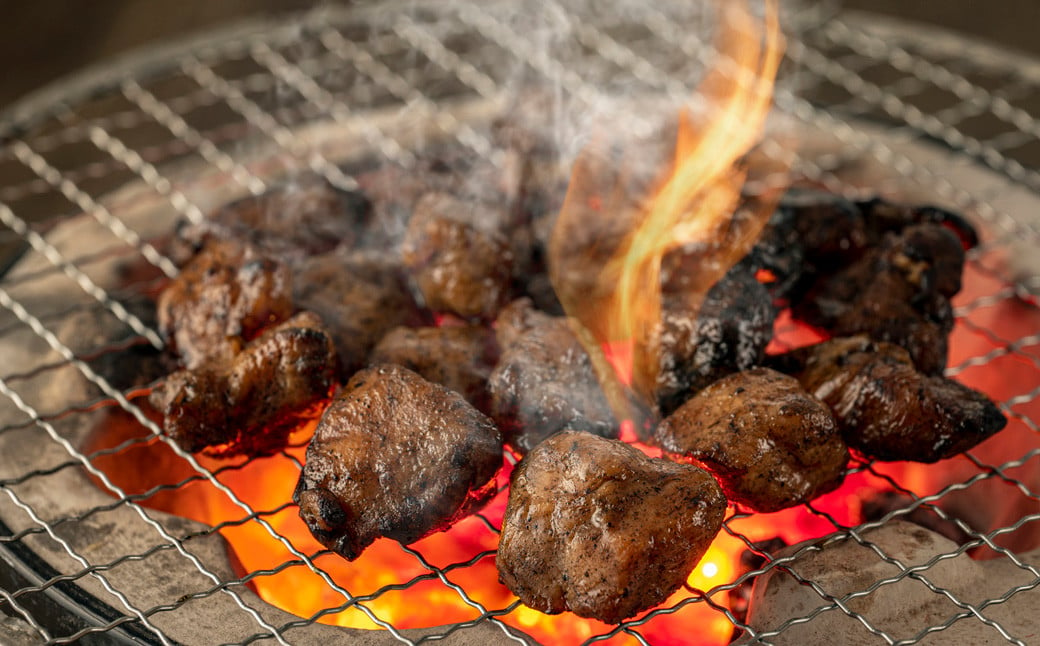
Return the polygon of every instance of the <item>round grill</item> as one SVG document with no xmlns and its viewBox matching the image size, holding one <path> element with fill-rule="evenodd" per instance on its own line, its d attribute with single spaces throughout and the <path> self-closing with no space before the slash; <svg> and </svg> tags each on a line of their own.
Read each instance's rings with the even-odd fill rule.
<svg viewBox="0 0 1040 646">
<path fill-rule="evenodd" d="M 533 19 L 505 3 L 454 3 L 449 7 L 422 2 L 351 11 L 320 11 L 285 24 L 252 24 L 93 70 L 9 109 L 0 121 L 0 349 L 0 610 L 28 623 L 34 636 L 55 644 L 87 640 L 157 643 L 310 643 L 529 642 L 524 630 L 533 615 L 517 602 L 487 606 L 466 573 L 495 554 L 479 548 L 457 562 L 440 562 L 417 547 L 401 548 L 418 573 L 390 581 L 374 576 L 364 590 L 346 586 L 328 572 L 329 553 L 303 553 L 280 531 L 279 514 L 296 514 L 288 498 L 276 508 L 256 508 L 226 484 L 246 463 L 216 465 L 169 446 L 185 476 L 143 493 L 127 493 L 105 474 L 105 459 L 163 439 L 137 437 L 101 450 L 89 450 L 90 432 L 117 413 L 159 431 L 135 404 L 135 386 L 118 383 L 119 362 L 163 345 L 141 298 L 177 272 L 158 242 L 179 220 L 198 221 L 211 209 L 302 172 L 317 173 L 339 187 L 355 187 L 349 168 L 364 158 L 408 167 L 429 143 L 453 139 L 477 156 L 496 159 L 485 132 L 521 83 L 553 88 L 573 106 L 591 109 L 618 92 L 681 100 L 710 55 L 703 16 L 693 8 L 634 6 L 610 13 L 586 3 L 555 4 Z M 1009 428 L 984 447 L 936 466 L 892 470 L 883 464 L 855 463 L 852 474 L 900 495 L 858 525 L 814 503 L 799 511 L 823 541 L 781 557 L 745 530 L 748 514 L 731 511 L 722 531 L 747 545 L 746 566 L 707 589 L 685 588 L 680 599 L 619 625 L 588 628 L 585 643 L 657 643 L 656 625 L 697 609 L 724 621 L 747 639 L 772 644 L 836 612 L 853 620 L 866 643 L 918 644 L 975 623 L 990 642 L 1026 643 L 1031 635 L 1007 617 L 1040 583 L 1031 553 L 1038 536 L 1040 351 L 1040 266 L 1029 256 L 1038 244 L 1040 132 L 1040 63 L 928 29 L 889 24 L 866 14 L 791 13 L 788 19 L 787 69 L 773 101 L 788 135 L 768 141 L 763 154 L 788 160 L 795 176 L 836 192 L 941 203 L 964 212 L 982 228 L 984 242 L 967 256 L 974 286 L 954 301 L 958 320 L 947 374 L 994 396 L 1009 419 Z M 860 599 L 911 580 L 949 604 L 945 618 L 893 635 L 861 610 Z M 773 572 L 793 572 L 821 605 L 753 629 L 740 606 L 752 581 Z M 798 572 L 826 544 L 856 543 L 893 570 L 839 594 Z M 916 564 L 905 563 L 872 540 L 871 530 L 922 517 L 964 532 L 965 542 Z M 458 623 L 416 630 L 373 609 L 376 601 L 429 583 L 472 612 Z M 299 568 L 324 581 L 327 603 L 309 617 L 296 617 L 270 606 L 252 592 L 257 581 Z M 219 491 L 240 514 L 215 528 L 154 510 L 153 497 L 203 483 Z M 245 572 L 229 559 L 219 532 L 249 526 L 281 543 L 291 556 L 274 567 Z M 1006 566 L 1000 589 L 970 597 L 933 573 L 970 552 Z M 347 608 L 361 612 L 373 633 L 324 625 L 320 620 Z M 270 458 L 299 471 L 298 451 Z M 493 517 L 475 517 L 491 538 L 498 530 Z"/>
</svg>

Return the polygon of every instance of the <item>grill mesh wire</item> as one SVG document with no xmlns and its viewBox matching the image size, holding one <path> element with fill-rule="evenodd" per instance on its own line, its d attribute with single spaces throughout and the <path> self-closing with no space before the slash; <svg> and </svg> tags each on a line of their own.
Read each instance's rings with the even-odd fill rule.
<svg viewBox="0 0 1040 646">
<path fill-rule="evenodd" d="M 546 56 L 537 39 L 516 29 L 495 7 L 475 5 L 403 12 L 376 21 L 362 13 L 327 16 L 321 21 L 306 19 L 294 30 L 269 29 L 215 42 L 114 82 L 99 81 L 90 94 L 48 104 L 37 114 L 8 123 L 0 159 L 0 249 L 45 257 L 48 275 L 62 275 L 79 286 L 80 300 L 51 304 L 32 295 L 39 273 L 0 283 L 0 338 L 28 334 L 41 340 L 62 358 L 37 362 L 14 372 L 0 366 L 0 395 L 5 399 L 0 436 L 33 427 L 40 441 L 60 445 L 67 461 L 0 473 L 0 496 L 31 519 L 26 529 L 0 538 L 0 547 L 20 545 L 33 536 L 49 536 L 78 566 L 36 585 L 0 592 L 0 608 L 27 621 L 44 639 L 63 644 L 136 621 L 163 643 L 172 641 L 153 620 L 194 600 L 227 595 L 242 612 L 241 643 L 262 639 L 291 643 L 294 630 L 319 620 L 319 615 L 277 625 L 241 591 L 245 582 L 274 572 L 254 572 L 240 579 L 215 571 L 192 554 L 190 539 L 140 504 L 142 496 L 128 496 L 114 487 L 115 505 L 133 509 L 150 528 L 150 546 L 110 562 L 92 562 L 62 533 L 62 525 L 82 518 L 40 517 L 26 492 L 59 470 L 81 468 L 104 480 L 87 455 L 63 437 L 57 423 L 83 414 L 102 399 L 69 400 L 61 410 L 45 409 L 35 395 L 52 371 L 72 365 L 120 407 L 135 409 L 122 392 L 106 383 L 83 358 L 118 352 L 134 342 L 162 345 L 155 331 L 120 303 L 154 283 L 128 285 L 123 294 L 105 290 L 92 279 L 92 263 L 115 256 L 138 256 L 168 276 L 177 273 L 171 262 L 102 203 L 105 193 L 131 182 L 145 183 L 186 219 L 199 220 L 204 211 L 169 180 L 164 169 L 185 160 L 214 167 L 252 194 L 264 191 L 267 181 L 237 161 L 234 145 L 248 138 L 266 139 L 337 184 L 350 186 L 353 180 L 330 161 L 301 146 L 296 130 L 319 119 L 351 120 L 358 111 L 392 106 L 432 115 L 445 100 L 465 96 L 499 97 L 502 60 L 560 86 L 580 102 L 607 90 L 589 69 Z M 992 231 L 987 244 L 969 254 L 969 265 L 998 284 L 991 293 L 957 307 L 958 323 L 990 341 L 988 349 L 951 366 L 950 375 L 996 365 L 1009 356 L 1033 366 L 1037 376 L 1000 404 L 1011 419 L 1039 432 L 1029 407 L 1040 390 L 1040 333 L 1009 337 L 972 320 L 972 313 L 1015 298 L 1031 309 L 1040 277 L 989 263 L 990 253 L 1023 239 L 1035 243 L 1036 233 L 1027 218 L 1000 205 L 1000 195 L 1011 188 L 1040 190 L 1036 161 L 1040 156 L 1038 68 L 937 36 L 869 28 L 854 16 L 825 21 L 809 14 L 786 54 L 798 70 L 798 93 L 782 88 L 775 99 L 778 110 L 834 134 L 851 155 L 873 156 L 901 183 L 910 183 L 979 217 Z M 655 91 L 685 93 L 684 61 L 703 56 L 703 44 L 663 13 L 644 7 L 628 14 L 583 14 L 574 33 L 584 56 Z M 879 580 L 853 598 L 913 575 L 960 606 L 947 620 L 898 643 L 914 643 L 961 620 L 987 623 L 995 639 L 1025 643 L 987 615 L 986 608 L 1040 585 L 1040 573 L 994 541 L 1027 528 L 1040 514 L 1033 512 L 984 535 L 965 528 L 973 539 L 956 553 L 984 544 L 1021 568 L 1029 581 L 988 602 L 970 606 L 928 580 L 927 567 Z M 147 562 L 170 550 L 210 582 L 190 595 L 141 608 L 109 575 L 129 561 Z M 32 598 L 61 584 L 92 579 L 103 587 L 118 615 L 101 624 L 62 634 L 32 610 Z M 1036 449 L 1001 465 L 969 455 L 975 473 L 923 499 L 904 489 L 914 502 L 873 524 L 885 523 L 920 506 L 946 518 L 937 504 L 954 492 L 991 479 L 1011 482 L 1031 501 L 1039 500 L 1021 474 L 1035 467 Z M 658 617 L 692 604 L 708 604 L 741 629 L 749 628 L 715 599 L 762 573 L 781 566 L 731 527 L 738 513 L 724 527 L 766 558 L 764 566 L 705 593 L 692 591 L 684 601 L 591 637 L 589 641 L 616 639 L 647 643 L 640 631 Z M 57 335 L 60 320 L 87 309 L 127 325 L 134 333 L 123 342 L 84 349 Z M 63 254 L 49 240 L 46 233 L 83 211 L 109 234 L 109 245 Z M 909 140 L 945 145 L 948 168 L 922 167 L 860 129 L 867 119 Z M 467 564 L 433 567 L 415 550 L 404 548 L 476 612 L 472 623 L 499 623 L 503 640 L 512 635 L 501 621 L 517 607 L 485 608 L 452 580 L 452 571 Z M 842 160 L 796 158 L 795 170 L 838 191 L 849 188 L 837 171 Z M 385 586 L 360 599 L 328 578 L 344 605 L 354 605 L 401 642 L 413 641 L 363 603 L 408 582 Z M 372 126 L 362 135 L 388 161 L 409 165 L 414 155 L 389 135 Z M 946 178 L 946 171 L 962 164 L 988 168 L 993 182 L 968 188 Z M 850 597 L 836 599 L 811 581 L 805 582 L 834 608 L 856 618 L 882 642 L 897 642 L 849 607 Z M 478 155 L 490 152 L 486 140 L 445 114 L 439 123 Z M 241 523 L 257 523 L 278 537 L 268 518 L 277 510 L 253 509 L 241 501 Z M 197 474 L 236 500 L 213 472 L 182 452 Z M 296 559 L 275 570 L 302 565 L 322 574 L 317 557 L 293 549 Z M 869 546 L 864 527 L 848 528 L 831 519 L 834 532 Z M 764 641 L 814 617 L 818 611 L 757 636 Z M 555 7 L 570 19 L 581 9 Z M 439 631 L 445 636 L 466 624 Z M 85 514 L 104 515 L 106 507 Z"/>
</svg>

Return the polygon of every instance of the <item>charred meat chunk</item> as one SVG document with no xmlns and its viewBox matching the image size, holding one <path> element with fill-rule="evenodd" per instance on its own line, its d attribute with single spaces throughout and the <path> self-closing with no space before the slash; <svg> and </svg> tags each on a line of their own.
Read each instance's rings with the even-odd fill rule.
<svg viewBox="0 0 1040 646">
<path fill-rule="evenodd" d="M 501 581 L 529 607 L 552 614 L 568 611 L 613 624 L 661 603 L 685 581 L 719 530 L 726 510 L 726 500 L 712 476 L 697 467 L 649 457 L 630 445 L 581 432 L 565 431 L 545 441 L 527 455 L 514 471 L 496 561 Z"/>
<path fill-rule="evenodd" d="M 488 380 L 499 356 L 493 331 L 483 326 L 443 326 L 417 328 L 399 327 L 390 331 L 373 350 L 369 359 L 371 363 L 394 363 L 412 370 L 429 381 L 440 384 L 461 394 L 480 411 L 487 413 L 490 408 L 490 395 L 488 391 Z"/>
<path fill-rule="evenodd" d="M 293 312 L 292 277 L 288 268 L 276 260 L 261 254 L 251 246 L 231 241 L 212 241 L 192 259 L 158 297 L 157 307 L 159 328 L 186 368 L 194 369 L 209 361 L 229 363 L 245 344 L 268 326 L 286 320 Z"/>
<path fill-rule="evenodd" d="M 300 307 L 316 312 L 326 321 L 338 352 L 342 378 L 345 379 L 366 365 L 369 353 L 387 331 L 397 326 L 418 324 L 422 320 L 419 310 L 405 284 L 400 267 L 391 260 L 375 254 L 336 252 L 309 258 L 296 273 L 295 299 Z"/>
<path fill-rule="evenodd" d="M 795 314 L 804 320 L 832 331 L 835 336 L 850 336 L 863 333 L 876 340 L 894 343 L 907 349 L 919 369 L 927 374 L 940 375 L 946 366 L 947 338 L 954 321 L 949 299 L 960 290 L 965 251 L 955 234 L 947 228 L 934 224 L 912 225 L 899 234 L 888 234 L 878 247 L 872 249 L 859 260 L 830 278 L 820 281 L 794 309 Z"/>
<path fill-rule="evenodd" d="M 266 330 L 229 361 L 214 361 L 193 369 L 180 370 L 170 375 L 151 393 L 150 402 L 164 417 L 164 431 L 185 450 L 222 456 L 270 454 L 284 448 L 290 434 L 304 421 L 315 418 L 331 397 L 335 385 L 336 363 L 335 350 L 319 318 L 311 312 L 302 312 L 287 321 Z"/>
<path fill-rule="evenodd" d="M 425 301 L 426 306 L 433 311 L 451 312 L 465 318 L 492 319 L 511 296 L 514 256 L 507 237 L 494 224 L 500 219 L 490 215 L 486 217 L 480 212 L 494 210 L 494 206 L 464 202 L 444 193 L 431 193 L 424 196 L 416 206 L 402 245 L 403 259 Z"/>
<path fill-rule="evenodd" d="M 528 452 L 550 435 L 564 429 L 588 431 L 604 437 L 616 437 L 619 429 L 595 373 L 591 360 L 564 318 L 546 317 L 537 321 L 505 348 L 489 382 L 492 399 L 492 415 L 510 445 L 519 452 Z"/>
<path fill-rule="evenodd" d="M 653 441 L 674 459 L 693 462 L 712 472 L 719 480 L 728 499 L 760 512 L 772 512 L 807 502 L 834 489 L 842 482 L 849 455 L 831 411 L 824 404 L 807 393 L 796 379 L 767 368 L 756 368 L 728 376 L 702 390 L 657 426 L 653 434 Z"/>
<path fill-rule="evenodd" d="M 492 422 L 453 391 L 430 382 L 402 366 L 382 364 L 357 372 L 325 412 L 306 451 L 306 462 L 294 494 L 302 518 L 319 543 L 352 561 L 378 537 L 387 537 L 407 545 L 447 526 L 485 503 L 495 492 L 494 476 L 502 464 L 502 438 Z"/>
<path fill-rule="evenodd" d="M 280 258 L 293 260 L 330 251 L 340 244 L 352 246 L 370 218 L 371 204 L 360 192 L 338 189 L 322 178 L 311 176 L 302 176 L 293 182 L 272 188 L 259 195 L 242 198 L 219 208 L 199 225 L 180 225 L 174 247 L 174 257 L 200 249 L 208 239 L 245 241 L 268 253 Z"/>
<path fill-rule="evenodd" d="M 772 338 L 776 310 L 766 289 L 742 263 L 730 270 L 708 293 L 699 311 L 695 311 L 683 299 L 683 290 L 676 287 L 677 279 L 666 281 L 662 296 L 662 314 L 659 361 L 656 383 L 657 405 L 662 415 L 666 416 L 674 411 L 696 392 L 725 376 L 760 364 L 765 355 L 765 349 Z"/>
<path fill-rule="evenodd" d="M 916 369 L 907 351 L 891 343 L 874 341 L 865 336 L 834 339 L 776 357 L 776 367 L 797 377 L 805 389 L 827 404 L 833 412 L 846 444 L 872 458 L 891 461 L 906 460 L 930 463 L 967 451 L 1006 426 L 1006 419 L 999 409 L 984 395 L 946 377 L 925 375 Z"/>
</svg>

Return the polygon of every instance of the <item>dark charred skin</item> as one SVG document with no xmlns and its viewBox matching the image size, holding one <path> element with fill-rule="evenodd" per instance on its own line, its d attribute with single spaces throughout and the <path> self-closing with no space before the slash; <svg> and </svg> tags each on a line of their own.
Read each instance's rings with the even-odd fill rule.
<svg viewBox="0 0 1040 646">
<path fill-rule="evenodd" d="M 390 331 L 373 350 L 369 359 L 371 363 L 394 363 L 412 370 L 429 381 L 440 384 L 461 394 L 480 411 L 486 414 L 490 411 L 490 394 L 488 390 L 488 380 L 498 358 L 498 349 L 494 333 L 489 328 L 480 326 L 444 326 L 415 328 L 399 327 Z"/>
<path fill-rule="evenodd" d="M 653 433 L 653 441 L 675 460 L 692 462 L 714 473 L 729 499 L 760 512 L 772 512 L 807 502 L 836 488 L 843 480 L 849 454 L 831 412 L 824 404 L 807 393 L 794 378 L 766 368 L 756 368 L 727 376 L 702 390 L 657 426 Z"/>
<path fill-rule="evenodd" d="M 335 252 L 311 258 L 302 264 L 296 274 L 295 299 L 299 306 L 317 312 L 326 322 L 338 352 L 342 381 L 348 379 L 353 373 L 367 365 L 369 354 L 386 332 L 398 326 L 421 324 L 423 318 L 403 279 L 401 267 L 386 257 L 376 254 Z"/>
<path fill-rule="evenodd" d="M 489 387 L 492 397 L 492 417 L 502 430 L 506 440 L 515 450 L 525 453 L 554 433 L 566 429 L 588 431 L 604 437 L 617 437 L 619 428 L 595 374 L 591 360 L 565 319 L 554 317 L 532 317 L 529 328 L 517 335 L 503 351 L 500 361 L 490 377 Z"/>
<path fill-rule="evenodd" d="M 209 363 L 192 370 L 180 370 L 170 375 L 151 393 L 150 402 L 164 417 L 164 431 L 185 450 L 222 456 L 270 454 L 283 449 L 291 432 L 306 420 L 315 418 L 331 397 L 335 385 L 336 363 L 335 350 L 318 317 L 311 312 L 302 312 L 284 323 L 271 327 L 250 343 L 229 362 Z"/>
<path fill-rule="evenodd" d="M 907 351 L 893 344 L 875 341 L 865 336 L 834 339 L 777 357 L 774 366 L 795 376 L 807 390 L 828 405 L 834 414 L 846 444 L 871 458 L 889 461 L 906 460 L 929 463 L 948 458 L 968 450 L 1006 426 L 1006 418 L 986 396 L 945 377 L 925 375 L 916 369 Z"/>
<path fill-rule="evenodd" d="M 208 362 L 230 362 L 243 346 L 266 327 L 284 321 L 295 311 L 292 299 L 292 275 L 288 267 L 272 258 L 262 255 L 252 246 L 232 241 L 211 241 L 181 271 L 158 297 L 157 315 L 160 332 L 168 339 L 170 349 L 178 354 L 183 367 L 194 369 Z"/>
<path fill-rule="evenodd" d="M 614 624 L 662 602 L 682 585 L 719 531 L 727 503 L 713 477 L 697 467 L 649 457 L 629 445 L 582 432 L 563 431 L 541 443 L 522 460 L 513 474 L 496 560 L 501 581 L 529 607 L 552 614 L 568 611 Z"/>
<path fill-rule="evenodd" d="M 294 495 L 301 517 L 319 542 L 349 560 L 355 560 L 377 537 L 388 537 L 406 545 L 445 528 L 486 503 L 495 493 L 494 476 L 502 464 L 502 439 L 495 425 L 454 391 L 430 382 L 402 366 L 382 364 L 360 371 L 349 381 L 324 414 L 306 453 L 306 462 Z"/>
<path fill-rule="evenodd" d="M 667 283 L 662 296 L 663 304 L 659 362 L 656 391 L 657 405 L 662 417 L 672 413 L 696 392 L 725 376 L 760 364 L 773 334 L 773 325 L 777 312 L 766 289 L 745 265 L 738 265 L 725 275 L 709 292 L 698 313 L 683 298 L 685 292 L 676 287 L 677 279 Z"/>
</svg>

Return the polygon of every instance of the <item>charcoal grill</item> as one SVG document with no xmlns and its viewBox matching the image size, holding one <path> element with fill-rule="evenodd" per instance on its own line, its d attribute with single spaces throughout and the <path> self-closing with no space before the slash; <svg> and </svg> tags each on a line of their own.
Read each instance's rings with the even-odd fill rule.
<svg viewBox="0 0 1040 646">
<path fill-rule="evenodd" d="M 102 376 L 101 362 L 134 349 L 160 348 L 162 342 L 136 298 L 177 271 L 155 243 L 181 219 L 197 221 L 211 208 L 306 171 L 351 188 L 350 164 L 367 155 L 407 167 L 429 142 L 456 139 L 475 154 L 496 159 L 485 129 L 508 105 L 518 79 L 550 87 L 574 107 L 591 108 L 617 92 L 680 101 L 709 52 L 696 8 L 627 6 L 614 13 L 580 2 L 549 6 L 539 17 L 520 15 L 509 3 L 410 3 L 344 11 L 326 9 L 277 24 L 259 22 L 112 63 L 31 97 L 0 115 L 0 268 L 0 500 L 0 608 L 49 643 L 252 643 L 528 642 L 518 603 L 486 607 L 459 581 L 459 572 L 492 554 L 473 554 L 464 562 L 435 566 L 418 551 L 407 552 L 445 592 L 472 610 L 470 620 L 412 631 L 369 608 L 371 601 L 417 584 L 414 578 L 352 591 L 327 576 L 320 555 L 301 552 L 272 570 L 236 574 L 217 529 L 154 510 L 111 484 L 82 444 L 101 416 L 116 408 L 140 416 L 129 389 Z M 855 196 L 874 191 L 902 199 L 941 203 L 968 213 L 984 231 L 984 243 L 969 254 L 969 268 L 984 280 L 985 290 L 957 302 L 959 340 L 948 373 L 999 397 L 1016 438 L 957 459 L 940 487 L 920 492 L 911 476 L 893 478 L 880 464 L 857 464 L 855 471 L 884 478 L 907 499 L 868 523 L 852 526 L 811 505 L 805 511 L 826 526 L 818 535 L 829 543 L 853 541 L 896 565 L 895 572 L 838 597 L 807 579 L 821 606 L 756 629 L 722 600 L 756 578 L 812 557 L 818 544 L 779 558 L 741 533 L 742 513 L 732 513 L 723 528 L 761 558 L 754 567 L 633 620 L 587 634 L 587 643 L 648 643 L 655 622 L 705 606 L 758 643 L 771 643 L 830 612 L 852 617 L 865 639 L 902 645 L 940 638 L 971 623 L 991 643 L 1030 641 L 1002 611 L 1032 597 L 1040 576 L 1028 549 L 1037 546 L 1040 434 L 1040 332 L 1037 302 L 1040 268 L 1028 255 L 1038 242 L 1040 131 L 1040 63 L 929 28 L 886 22 L 875 16 L 820 9 L 789 15 L 788 68 L 774 100 L 784 136 L 767 141 L 763 153 L 787 159 L 795 177 Z M 890 634 L 855 609 L 854 600 L 911 579 L 950 602 L 948 615 L 905 634 Z M 871 541 L 869 530 L 921 513 L 957 525 L 969 541 L 916 566 L 899 562 Z M 250 584 L 296 566 L 324 577 L 336 602 L 306 618 L 290 615 L 257 598 Z M 985 551 L 1019 574 L 994 595 L 969 602 L 930 574 L 935 566 L 970 551 Z M 175 448 L 193 475 L 165 489 L 207 480 L 242 509 L 238 520 L 288 542 L 270 520 L 277 509 L 254 509 L 223 484 L 216 471 Z M 319 624 L 323 616 L 350 606 L 369 617 L 368 631 Z M 1015 499 L 1000 516 L 978 509 L 995 495 Z M 129 265 L 149 268 L 136 278 L 120 272 Z M 133 440 L 107 452 L 127 451 Z"/>
</svg>

